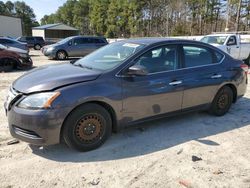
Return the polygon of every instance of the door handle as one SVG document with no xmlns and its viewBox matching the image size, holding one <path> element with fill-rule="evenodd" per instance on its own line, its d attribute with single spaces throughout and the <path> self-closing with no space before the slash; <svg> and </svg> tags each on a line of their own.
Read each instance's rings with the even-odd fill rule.
<svg viewBox="0 0 250 188">
<path fill-rule="evenodd" d="M 214 74 L 216 75 L 211 76 L 212 79 L 221 78 L 223 76 L 219 74 Z"/>
<path fill-rule="evenodd" d="M 169 83 L 170 86 L 174 86 L 177 85 L 182 84 L 182 81 L 174 81 Z"/>
</svg>

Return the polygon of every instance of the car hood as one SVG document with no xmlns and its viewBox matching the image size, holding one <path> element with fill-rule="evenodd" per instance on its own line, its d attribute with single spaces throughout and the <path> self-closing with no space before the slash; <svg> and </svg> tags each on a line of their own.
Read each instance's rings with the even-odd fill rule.
<svg viewBox="0 0 250 188">
<path fill-rule="evenodd" d="M 47 45 L 42 48 L 47 49 L 51 47 L 56 47 L 60 45 L 61 44 L 56 43 L 54 44 Z"/>
<path fill-rule="evenodd" d="M 12 87 L 16 90 L 18 91 L 26 94 L 35 92 L 46 91 L 52 90 L 60 87 L 72 84 L 83 82 L 94 80 L 101 74 L 101 72 L 87 69 L 76 66 L 73 65 L 69 63 L 64 64 L 44 66 L 43 66 L 33 70 L 25 74 L 19 78 L 13 83 Z"/>
<path fill-rule="evenodd" d="M 25 50 L 19 48 L 11 47 L 7 47 L 6 50 L 15 52 L 20 53 L 28 54 L 28 52 L 29 51 Z"/>
</svg>

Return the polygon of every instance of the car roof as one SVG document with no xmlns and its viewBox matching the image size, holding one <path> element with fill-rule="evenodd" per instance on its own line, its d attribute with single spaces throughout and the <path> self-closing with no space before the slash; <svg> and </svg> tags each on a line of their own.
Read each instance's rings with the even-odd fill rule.
<svg viewBox="0 0 250 188">
<path fill-rule="evenodd" d="M 213 34 L 207 35 L 204 37 L 209 36 L 232 36 L 234 34 L 228 34 L 224 33 L 226 34 Z"/>
<path fill-rule="evenodd" d="M 137 38 L 122 40 L 118 42 L 138 43 L 137 44 L 149 45 L 165 42 L 172 42 L 185 43 L 200 44 L 204 44 L 198 41 L 190 40 L 186 39 L 170 38 L 165 38 L 161 37 L 163 38 Z"/>
<path fill-rule="evenodd" d="M 81 35 L 77 36 L 67 37 L 72 39 L 75 38 L 92 38 L 105 39 L 105 37 L 101 36 L 82 36 Z"/>
</svg>

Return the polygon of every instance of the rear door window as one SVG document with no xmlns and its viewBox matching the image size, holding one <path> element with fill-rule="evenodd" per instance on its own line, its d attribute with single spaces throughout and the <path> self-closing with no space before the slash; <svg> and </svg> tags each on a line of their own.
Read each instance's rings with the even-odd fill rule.
<svg viewBox="0 0 250 188">
<path fill-rule="evenodd" d="M 94 43 L 101 44 L 105 43 L 105 41 L 101 39 L 93 39 L 94 41 Z"/>
<path fill-rule="evenodd" d="M 74 45 L 80 45 L 87 44 L 91 43 L 89 39 L 87 38 L 76 38 L 78 39 L 74 39 Z"/>
<path fill-rule="evenodd" d="M 195 67 L 200 66 L 214 64 L 213 55 L 212 51 L 204 47 L 202 47 L 191 45 L 185 45 L 183 46 L 184 58 L 185 66 L 183 66 L 187 68 L 191 67 Z"/>
<path fill-rule="evenodd" d="M 26 37 L 26 40 L 29 41 L 34 41 L 34 38 L 32 37 Z"/>
</svg>

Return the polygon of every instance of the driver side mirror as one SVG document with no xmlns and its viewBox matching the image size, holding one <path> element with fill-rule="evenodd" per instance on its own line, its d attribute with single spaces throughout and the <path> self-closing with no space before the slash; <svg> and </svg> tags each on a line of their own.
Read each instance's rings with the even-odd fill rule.
<svg viewBox="0 0 250 188">
<path fill-rule="evenodd" d="M 144 76 L 148 74 L 148 72 L 146 68 L 147 67 L 145 67 L 141 65 L 134 65 L 130 67 L 129 68 L 127 74 L 130 75 Z"/>
<path fill-rule="evenodd" d="M 71 46 L 72 45 L 72 41 L 71 39 L 68 43 L 68 46 Z"/>
</svg>

